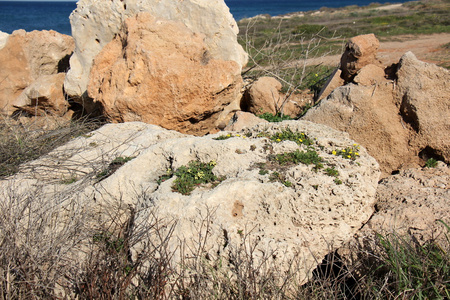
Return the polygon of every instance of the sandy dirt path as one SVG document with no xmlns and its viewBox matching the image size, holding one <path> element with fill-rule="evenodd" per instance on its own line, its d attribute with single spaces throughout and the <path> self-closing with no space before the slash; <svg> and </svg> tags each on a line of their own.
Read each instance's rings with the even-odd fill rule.
<svg viewBox="0 0 450 300">
<path fill-rule="evenodd" d="M 441 65 L 450 65 L 450 49 L 442 47 L 444 45 L 450 43 L 450 33 L 441 33 L 439 34 L 414 36 L 410 35 L 393 37 L 394 41 L 380 42 L 380 47 L 378 53 L 378 58 L 382 61 L 383 65 L 387 66 L 398 62 L 401 56 L 408 51 L 412 51 L 420 60 Z M 313 65 L 322 64 L 332 66 L 337 66 L 339 63 L 341 55 L 333 55 L 308 60 L 308 65 Z"/>
</svg>

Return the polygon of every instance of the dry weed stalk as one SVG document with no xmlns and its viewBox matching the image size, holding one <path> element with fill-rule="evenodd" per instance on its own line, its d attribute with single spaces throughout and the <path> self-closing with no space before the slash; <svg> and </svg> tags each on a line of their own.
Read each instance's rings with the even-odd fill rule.
<svg viewBox="0 0 450 300">
<path fill-rule="evenodd" d="M 308 39 L 303 32 L 286 34 L 282 30 L 282 21 L 281 19 L 274 33 L 264 41 L 263 45 L 257 45 L 254 38 L 255 34 L 252 30 L 258 19 L 256 18 L 247 24 L 244 35 L 245 51 L 249 53 L 250 65 L 243 73 L 244 76 L 251 72 L 254 78 L 258 78 L 262 76 L 269 76 L 275 78 L 283 84 L 283 95 L 274 95 L 273 99 L 276 110 L 276 114 L 283 115 L 285 106 L 294 93 L 298 92 L 300 88 L 304 87 L 305 81 L 311 69 L 306 67 L 318 68 L 320 65 L 311 66 L 310 61 L 320 59 L 330 54 L 330 52 L 320 53 L 323 37 L 320 36 L 321 30 Z M 334 37 L 330 39 L 338 39 Z"/>
</svg>

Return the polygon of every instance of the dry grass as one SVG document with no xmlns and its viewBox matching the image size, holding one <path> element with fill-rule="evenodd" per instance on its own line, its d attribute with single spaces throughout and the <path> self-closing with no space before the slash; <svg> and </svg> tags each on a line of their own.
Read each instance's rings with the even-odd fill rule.
<svg viewBox="0 0 450 300">
<path fill-rule="evenodd" d="M 173 235 L 177 220 L 161 219 L 156 211 L 149 208 L 141 210 L 131 206 L 124 207 L 120 200 L 104 205 L 110 209 L 102 212 L 101 220 L 95 212 L 99 209 L 93 200 L 73 197 L 80 192 L 75 188 L 47 199 L 39 188 L 32 192 L 18 195 L 18 187 L 13 186 L 2 192 L 0 200 L 0 299 L 400 299 L 447 299 L 450 291 L 449 255 L 450 247 L 449 236 L 419 246 L 412 238 L 391 234 L 375 236 L 360 246 L 352 245 L 338 251 L 356 259 L 343 258 L 336 252 L 331 252 L 324 260 L 317 258 L 319 266 L 313 273 L 311 280 L 305 285 L 298 271 L 302 261 L 301 254 L 285 264 L 290 267 L 272 264 L 270 252 L 255 260 L 257 241 L 252 238 L 251 233 L 242 236 L 242 243 L 233 247 L 226 257 L 212 259 L 202 247 L 208 238 L 208 225 L 214 217 L 213 208 L 199 219 L 196 246 L 190 247 Z M 178 263 L 173 263 L 176 255 L 184 258 Z"/>
<path fill-rule="evenodd" d="M 103 124 L 99 120 L 84 118 L 73 121 L 57 119 L 43 118 L 22 118 L 18 120 L 3 117 L 0 121 L 0 179 L 17 173 L 21 164 L 38 158 L 59 146 L 64 144 L 73 138 L 99 128 Z"/>
</svg>

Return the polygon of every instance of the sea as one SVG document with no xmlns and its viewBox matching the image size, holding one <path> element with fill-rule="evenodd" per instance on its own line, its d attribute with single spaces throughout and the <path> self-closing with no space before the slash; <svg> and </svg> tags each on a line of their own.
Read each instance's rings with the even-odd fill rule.
<svg viewBox="0 0 450 300">
<path fill-rule="evenodd" d="M 38 30 L 54 30 L 61 33 L 71 35 L 71 29 L 69 19 L 69 15 L 76 7 L 76 1 L 6 1 L 0 0 L 0 31 L 11 33 L 15 30 L 19 29 L 23 29 L 27 31 Z M 247 18 L 262 14 L 267 14 L 274 16 L 286 14 L 294 12 L 317 10 L 323 7 L 337 8 L 352 5 L 365 6 L 375 1 L 372 0 L 275 0 L 225 0 L 225 1 L 234 17 L 238 21 L 244 18 Z M 377 3 L 386 3 L 389 1 L 377 0 Z M 408 2 L 409 0 L 397 1 L 394 3 L 399 3 Z"/>
</svg>

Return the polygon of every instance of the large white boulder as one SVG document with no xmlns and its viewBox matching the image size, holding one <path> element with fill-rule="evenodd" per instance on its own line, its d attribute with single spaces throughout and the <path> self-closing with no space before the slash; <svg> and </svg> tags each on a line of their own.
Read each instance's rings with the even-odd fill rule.
<svg viewBox="0 0 450 300">
<path fill-rule="evenodd" d="M 247 63 L 247 55 L 237 41 L 238 28 L 236 23 L 223 0 L 187 0 L 183 1 L 157 0 L 144 1 L 138 0 L 82 0 L 77 3 L 77 7 L 72 13 L 70 17 L 72 32 L 76 45 L 75 52 L 70 61 L 71 67 L 65 82 L 65 90 L 68 95 L 76 97 L 83 96 L 86 91 L 93 59 L 105 45 L 109 43 L 120 30 L 125 19 L 139 12 L 149 12 L 156 17 L 181 22 L 195 33 L 204 34 L 204 40 L 211 58 L 236 61 L 241 67 Z"/>
<path fill-rule="evenodd" d="M 0 31 L 0 50 L 4 47 L 6 43 L 9 36 L 9 34 L 4 32 Z"/>
<path fill-rule="evenodd" d="M 167 250 L 173 253 L 173 262 L 177 265 L 187 255 L 208 255 L 212 261 L 219 259 L 227 260 L 231 252 L 244 245 L 253 247 L 255 263 L 265 260 L 285 269 L 289 268 L 288 262 L 295 258 L 300 260 L 298 266 L 302 281 L 308 276 L 323 256 L 347 242 L 372 215 L 378 179 L 380 174 L 377 162 L 361 147 L 355 161 L 332 152 L 356 147 L 348 135 L 325 126 L 303 121 L 289 121 L 276 124 L 260 124 L 239 134 L 235 133 L 226 139 L 227 132 L 200 137 L 185 135 L 155 126 L 136 122 L 107 125 L 89 135 L 78 138 L 37 161 L 28 164 L 19 174 L 0 185 L 6 191 L 8 186 L 19 186 L 14 189 L 16 193 L 22 190 L 29 192 L 33 185 L 44 185 L 50 199 L 60 199 L 57 205 L 69 210 L 71 203 L 89 203 L 91 213 L 95 211 L 104 216 L 116 215 L 118 206 L 135 207 L 135 224 L 142 224 L 155 217 L 161 220 L 176 220 L 176 225 L 160 231 L 173 229 L 172 237 Z M 158 180 L 170 169 L 175 170 L 197 160 L 202 162 L 215 164 L 213 171 L 216 176 L 225 178 L 216 186 L 199 186 L 189 195 L 183 195 L 173 190 L 174 176 L 159 184 Z M 314 170 L 312 165 L 294 164 L 278 165 L 270 158 L 274 155 L 298 150 L 305 151 L 312 148 L 323 158 L 324 169 Z M 288 128 L 294 132 L 304 132 L 313 142 L 311 146 L 300 145 L 293 141 L 270 140 L 270 136 Z M 118 157 L 135 157 L 111 174 L 104 171 L 112 160 Z M 340 173 L 336 177 L 326 173 L 325 168 L 333 168 Z M 202 243 L 202 254 L 187 253 Z M 132 249 L 139 250 L 139 243 Z M 98 174 L 111 175 L 105 178 Z"/>
</svg>

